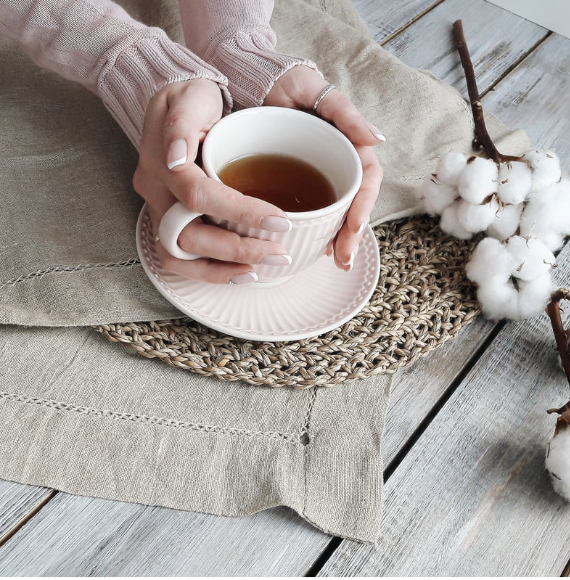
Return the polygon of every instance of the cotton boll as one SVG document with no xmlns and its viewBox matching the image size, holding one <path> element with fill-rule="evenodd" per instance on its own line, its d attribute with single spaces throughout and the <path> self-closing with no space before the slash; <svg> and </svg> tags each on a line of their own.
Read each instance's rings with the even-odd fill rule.
<svg viewBox="0 0 570 580">
<path fill-rule="evenodd" d="M 501 240 L 505 240 L 515 234 L 519 226 L 521 214 L 523 210 L 523 204 L 518 204 L 516 205 L 507 205 L 500 208 L 498 210 L 495 214 L 492 222 L 486 231 L 487 235 Z"/>
<path fill-rule="evenodd" d="M 520 236 L 512 236 L 507 243 L 507 249 L 514 258 L 517 265 L 511 275 L 522 280 L 531 280 L 540 276 L 545 273 L 549 273 L 555 262 L 554 254 L 547 248 L 545 244 L 538 239 L 532 238 L 527 239 Z"/>
<path fill-rule="evenodd" d="M 545 463 L 547 471 L 550 473 L 553 487 L 556 492 L 566 499 L 570 501 L 570 429 L 565 429 L 560 431 L 555 435 L 550 443 Z"/>
<path fill-rule="evenodd" d="M 501 163 L 499 170 L 498 195 L 502 202 L 509 204 L 518 204 L 525 201 L 532 188 L 532 173 L 530 168 L 527 163 L 514 161 L 513 162 Z"/>
<path fill-rule="evenodd" d="M 430 177 L 423 182 L 419 192 L 421 201 L 425 212 L 430 215 L 441 215 L 444 209 L 450 205 L 458 196 L 457 189 L 449 185 L 442 183 L 435 177 Z"/>
<path fill-rule="evenodd" d="M 505 245 L 498 240 L 493 238 L 483 238 L 477 245 L 473 252 L 470 260 L 466 265 L 466 274 L 468 279 L 476 283 L 481 286 L 492 280 L 496 282 L 506 283 L 510 279 L 512 270 L 516 267 L 516 262 L 514 258 L 507 249 Z"/>
<path fill-rule="evenodd" d="M 480 285 L 477 291 L 477 297 L 484 315 L 489 319 L 496 320 L 504 318 L 515 319 L 518 317 L 518 293 L 511 281 L 502 281 L 498 279 L 491 279 Z"/>
<path fill-rule="evenodd" d="M 533 190 L 540 190 L 559 181 L 561 177 L 561 169 L 559 160 L 554 152 L 546 150 L 542 151 L 538 150 L 533 150 L 524 154 L 523 158 L 530 163 L 532 171 L 532 186 Z"/>
<path fill-rule="evenodd" d="M 520 319 L 527 319 L 536 317 L 544 312 L 551 295 L 554 288 L 551 275 L 550 273 L 545 273 L 529 281 L 519 280 L 518 285 L 519 294 L 518 311 Z"/>
<path fill-rule="evenodd" d="M 472 237 L 472 233 L 463 228 L 459 222 L 457 212 L 459 201 L 456 200 L 442 212 L 440 222 L 440 228 L 446 233 L 454 237 L 461 239 L 469 239 Z"/>
<path fill-rule="evenodd" d="M 462 199 L 458 201 L 457 210 L 457 218 L 461 226 L 467 231 L 475 233 L 486 230 L 492 222 L 499 208 L 498 202 L 494 199 L 487 203 L 480 205 L 475 205 Z"/>
<path fill-rule="evenodd" d="M 458 188 L 460 196 L 467 201 L 474 204 L 480 204 L 490 195 L 497 192 L 498 184 L 498 168 L 494 161 L 480 157 L 470 157 L 459 177 L 458 184 Z"/>
<path fill-rule="evenodd" d="M 460 175 L 466 165 L 467 159 L 465 155 L 459 152 L 450 151 L 439 157 L 436 168 L 436 173 L 437 177 L 441 182 L 454 187 L 457 187 Z"/>
<path fill-rule="evenodd" d="M 570 180 L 562 179 L 561 181 L 537 192 L 532 192 L 521 217 L 520 223 L 521 235 L 536 237 L 545 243 L 550 250 L 555 251 L 561 248 L 564 236 L 570 235 Z"/>
</svg>

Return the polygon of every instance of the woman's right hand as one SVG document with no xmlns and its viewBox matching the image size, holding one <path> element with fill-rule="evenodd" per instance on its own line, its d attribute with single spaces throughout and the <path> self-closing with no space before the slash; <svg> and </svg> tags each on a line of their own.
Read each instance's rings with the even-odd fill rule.
<svg viewBox="0 0 570 580">
<path fill-rule="evenodd" d="M 154 96 L 147 108 L 138 164 L 133 180 L 134 188 L 148 204 L 155 236 L 163 215 L 178 200 L 192 211 L 216 218 L 270 231 L 287 231 L 291 225 L 284 211 L 266 202 L 246 196 L 208 177 L 195 162 L 199 146 L 210 129 L 222 116 L 223 102 L 219 86 L 211 80 L 197 79 L 166 85 Z M 217 227 L 198 217 L 186 227 L 178 238 L 178 245 L 187 252 L 205 257 L 190 261 L 180 260 L 170 255 L 158 241 L 157 252 L 162 265 L 167 270 L 190 279 L 214 283 L 251 283 L 257 280 L 252 264 L 288 265 L 287 250 L 280 243 L 244 237 Z"/>
</svg>

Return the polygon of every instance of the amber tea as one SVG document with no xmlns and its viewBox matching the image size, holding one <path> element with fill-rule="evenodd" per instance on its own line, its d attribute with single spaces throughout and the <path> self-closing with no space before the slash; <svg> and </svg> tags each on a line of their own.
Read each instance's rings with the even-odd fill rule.
<svg viewBox="0 0 570 580">
<path fill-rule="evenodd" d="M 290 156 L 278 154 L 257 154 L 241 157 L 230 162 L 217 173 L 223 183 L 239 191 L 244 194 L 264 200 L 288 212 L 304 212 L 317 210 L 333 204 L 336 200 L 334 189 L 329 181 L 321 172 L 305 161 Z"/>
</svg>

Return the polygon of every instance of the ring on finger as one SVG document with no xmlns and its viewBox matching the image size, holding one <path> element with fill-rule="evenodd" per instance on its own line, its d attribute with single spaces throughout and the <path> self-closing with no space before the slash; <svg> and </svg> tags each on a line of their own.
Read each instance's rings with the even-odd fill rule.
<svg viewBox="0 0 570 580">
<path fill-rule="evenodd" d="M 317 98 L 312 108 L 312 110 L 315 114 L 319 114 L 318 113 L 317 109 L 321 102 L 328 94 L 330 92 L 337 87 L 333 84 L 327 84 L 329 85 L 325 86 Z"/>
</svg>

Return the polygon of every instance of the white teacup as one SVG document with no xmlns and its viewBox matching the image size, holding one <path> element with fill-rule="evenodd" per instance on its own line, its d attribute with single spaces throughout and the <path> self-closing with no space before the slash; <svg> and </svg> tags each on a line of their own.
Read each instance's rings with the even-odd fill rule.
<svg viewBox="0 0 570 580">
<path fill-rule="evenodd" d="M 243 156 L 259 154 L 275 154 L 291 156 L 311 164 L 327 178 L 333 187 L 336 200 L 332 204 L 317 210 L 304 212 L 286 212 L 293 225 L 291 231 L 283 233 L 269 232 L 260 228 L 251 228 L 223 220 L 218 225 L 241 235 L 266 240 L 274 240 L 282 243 L 292 258 L 290 266 L 252 265 L 260 279 L 255 285 L 273 286 L 284 282 L 297 273 L 309 267 L 322 257 L 343 224 L 346 213 L 360 187 L 362 179 L 362 167 L 360 159 L 353 145 L 340 131 L 318 117 L 297 110 L 279 107 L 259 107 L 241 110 L 223 118 L 208 132 L 203 145 L 202 156 L 203 168 L 210 177 L 219 181 L 218 172 L 231 162 Z M 159 236 L 164 247 L 177 258 L 190 260 L 200 257 L 184 252 L 177 244 L 178 237 L 186 225 L 201 214 L 189 211 L 179 201 L 167 211 L 159 227 Z"/>
</svg>

